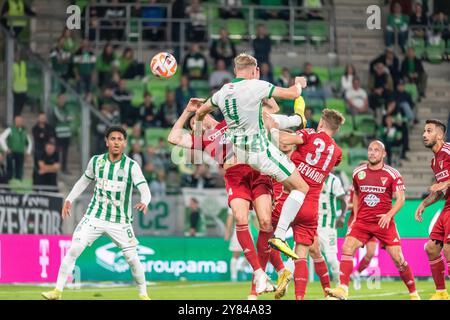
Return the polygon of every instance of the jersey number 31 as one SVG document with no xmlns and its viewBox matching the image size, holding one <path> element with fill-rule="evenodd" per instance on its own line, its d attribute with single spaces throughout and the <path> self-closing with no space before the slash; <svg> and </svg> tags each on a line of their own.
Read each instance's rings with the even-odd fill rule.
<svg viewBox="0 0 450 320">
<path fill-rule="evenodd" d="M 328 155 L 326 159 L 322 168 L 323 172 L 324 170 L 325 172 L 328 167 L 333 156 L 334 151 L 335 147 L 334 145 L 330 145 L 327 149 L 325 143 L 322 139 L 318 138 L 316 138 L 313 143 L 317 147 L 315 153 L 316 154 L 309 153 L 307 154 L 306 159 L 307 163 L 312 166 L 318 165 L 317 164 L 321 158 L 322 154 L 325 150 L 326 148 L 328 151 Z"/>
</svg>

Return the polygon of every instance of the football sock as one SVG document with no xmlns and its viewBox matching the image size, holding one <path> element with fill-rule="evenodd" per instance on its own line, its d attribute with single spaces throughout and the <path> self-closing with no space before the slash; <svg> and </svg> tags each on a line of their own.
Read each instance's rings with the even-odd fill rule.
<svg viewBox="0 0 450 320">
<path fill-rule="evenodd" d="M 230 262 L 230 266 L 231 280 L 236 282 L 238 273 L 237 270 L 237 263 L 238 259 L 236 257 L 232 257 Z"/>
<path fill-rule="evenodd" d="M 268 231 L 260 229 L 258 236 L 257 242 L 256 247 L 257 245 L 257 251 L 260 264 L 261 268 L 265 271 L 267 263 L 269 261 L 271 249 L 268 243 L 268 241 L 273 234 L 273 230 Z"/>
<path fill-rule="evenodd" d="M 339 282 L 339 262 L 337 256 L 337 254 L 328 254 L 327 257 L 328 264 L 330 265 L 330 269 L 332 276 L 332 280 L 337 282 L 338 280 Z"/>
<path fill-rule="evenodd" d="M 78 242 L 74 241 L 62 261 L 59 270 L 57 280 L 56 287 L 59 291 L 63 291 L 65 285 L 67 280 L 68 276 L 72 274 L 73 269 L 75 265 L 76 260 L 81 254 L 85 250 L 85 246 Z"/>
<path fill-rule="evenodd" d="M 313 259 L 315 271 L 319 278 L 323 290 L 325 290 L 325 288 L 330 288 L 330 280 L 327 265 L 324 258 L 322 257 L 317 259 Z"/>
<path fill-rule="evenodd" d="M 358 266 L 357 271 L 360 273 L 368 267 L 370 263 L 371 260 L 372 259 L 366 256 L 364 256 L 362 260 L 360 262 Z"/>
<path fill-rule="evenodd" d="M 409 293 L 414 293 L 416 290 L 415 282 L 413 273 L 409 265 L 405 260 L 399 268 L 398 268 L 400 275 L 401 278 L 407 287 L 409 291 Z"/>
<path fill-rule="evenodd" d="M 251 266 L 254 272 L 255 271 L 261 268 L 257 254 L 250 234 L 249 229 L 247 224 L 240 224 L 236 226 L 236 232 L 238 241 L 242 249 L 247 260 Z"/>
<path fill-rule="evenodd" d="M 281 255 L 279 251 L 275 250 L 271 250 L 270 252 L 270 256 L 269 260 L 270 262 L 274 267 L 277 272 L 285 268 L 283 260 L 281 259 Z"/>
<path fill-rule="evenodd" d="M 296 300 L 303 300 L 306 292 L 306 287 L 308 279 L 308 271 L 307 260 L 303 258 L 301 258 L 296 260 L 295 261 L 294 279 L 295 287 L 295 294 Z"/>
<path fill-rule="evenodd" d="M 353 256 L 347 255 L 342 254 L 341 258 L 340 267 L 340 284 L 344 286 L 348 287 L 350 280 L 350 276 L 352 272 L 353 268 Z"/>
<path fill-rule="evenodd" d="M 305 198 L 305 194 L 297 190 L 292 190 L 283 205 L 278 223 L 275 231 L 274 236 L 283 240 L 285 240 L 286 231 L 287 231 L 290 225 L 295 218 L 303 203 Z"/>
<path fill-rule="evenodd" d="M 302 123 L 301 119 L 299 115 L 294 115 L 290 116 L 278 114 L 271 114 L 272 117 L 275 122 L 279 125 L 279 129 L 284 129 L 292 127 L 298 127 Z"/>
<path fill-rule="evenodd" d="M 255 295 L 257 295 L 256 290 L 256 285 L 254 281 L 254 277 L 255 277 L 253 273 L 252 278 L 251 286 L 251 290 L 250 294 L 253 295 L 257 296 Z"/>
<path fill-rule="evenodd" d="M 430 267 L 434 282 L 435 282 L 436 290 L 446 290 L 445 277 L 445 264 L 441 255 L 437 259 L 429 261 L 430 265 Z"/>
<path fill-rule="evenodd" d="M 136 247 L 132 247 L 122 250 L 122 251 L 125 258 L 130 267 L 132 275 L 134 279 L 138 286 L 139 295 L 147 295 L 147 291 L 145 277 L 145 273 L 143 267 L 137 254 Z"/>
</svg>

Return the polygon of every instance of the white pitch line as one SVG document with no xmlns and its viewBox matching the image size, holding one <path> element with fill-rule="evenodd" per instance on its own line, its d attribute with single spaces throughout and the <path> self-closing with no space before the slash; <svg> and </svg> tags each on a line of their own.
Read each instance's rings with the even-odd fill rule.
<svg viewBox="0 0 450 320">
<path fill-rule="evenodd" d="M 388 296 L 403 295 L 408 295 L 408 292 L 404 291 L 400 292 L 388 292 L 376 294 L 371 294 L 355 296 L 349 296 L 350 300 L 356 298 L 356 299 L 359 298 L 378 297 Z M 417 290 L 418 293 L 425 291 L 423 290 Z"/>
</svg>

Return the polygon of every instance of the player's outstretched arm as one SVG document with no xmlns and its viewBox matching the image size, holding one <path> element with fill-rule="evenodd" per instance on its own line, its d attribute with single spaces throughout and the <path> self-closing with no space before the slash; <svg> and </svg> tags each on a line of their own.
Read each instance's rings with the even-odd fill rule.
<svg viewBox="0 0 450 320">
<path fill-rule="evenodd" d="M 287 100 L 294 100 L 300 96 L 302 92 L 302 89 L 306 88 L 307 84 L 307 81 L 305 77 L 296 77 L 295 80 L 295 84 L 292 86 L 288 88 L 279 87 L 275 87 L 272 94 L 272 97 Z"/>
<path fill-rule="evenodd" d="M 188 104 L 181 115 L 177 120 L 173 126 L 169 134 L 168 138 L 168 142 L 172 144 L 187 148 L 191 148 L 192 144 L 192 139 L 191 135 L 183 130 L 184 126 L 189 119 L 190 115 L 196 112 L 200 105 L 203 103 L 204 99 L 191 98 Z"/>
<path fill-rule="evenodd" d="M 272 114 L 274 114 L 280 111 L 280 108 L 278 104 L 274 98 L 269 98 L 271 99 L 263 99 L 263 107 L 265 112 Z"/>
<path fill-rule="evenodd" d="M 376 215 L 381 218 L 380 219 L 378 223 L 381 228 L 388 228 L 390 222 L 403 206 L 405 202 L 405 195 L 404 190 L 399 190 L 395 192 L 394 193 L 394 197 L 396 201 L 392 208 L 386 214 Z"/>
<path fill-rule="evenodd" d="M 292 133 L 281 131 L 275 128 L 274 128 L 270 130 L 271 134 L 274 138 L 277 141 L 281 144 L 288 145 L 300 145 L 304 143 L 304 142 L 303 138 L 299 135 Z"/>
<path fill-rule="evenodd" d="M 437 192 L 442 191 L 450 187 L 450 180 L 447 180 L 447 181 L 439 183 L 434 184 L 428 189 L 432 192 Z"/>
</svg>

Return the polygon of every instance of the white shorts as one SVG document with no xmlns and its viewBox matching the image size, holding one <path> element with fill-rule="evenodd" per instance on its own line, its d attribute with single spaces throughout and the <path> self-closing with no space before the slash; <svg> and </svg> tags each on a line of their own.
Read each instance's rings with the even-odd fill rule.
<svg viewBox="0 0 450 320">
<path fill-rule="evenodd" d="M 337 230 L 333 228 L 323 228 L 319 227 L 317 231 L 318 231 L 318 237 L 319 241 L 320 249 L 326 256 L 330 254 L 337 254 L 338 250 L 337 241 Z"/>
<path fill-rule="evenodd" d="M 123 249 L 137 246 L 139 243 L 134 234 L 133 229 L 131 224 L 124 224 L 111 222 L 99 219 L 94 217 L 90 217 L 85 215 L 79 223 L 74 232 L 72 239 L 73 242 L 77 241 L 86 246 L 91 246 L 93 242 L 103 235 L 108 236 L 119 248 Z"/>
<path fill-rule="evenodd" d="M 234 146 L 234 152 L 239 162 L 243 162 L 251 166 L 263 174 L 270 176 L 280 182 L 285 180 L 293 173 L 296 168 L 295 164 L 282 152 L 272 143 L 270 141 L 266 150 L 259 152 L 250 152 Z"/>
</svg>

